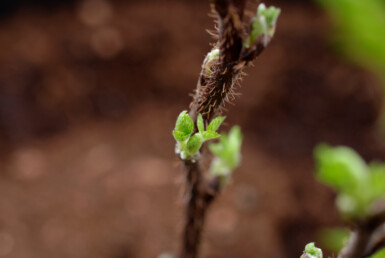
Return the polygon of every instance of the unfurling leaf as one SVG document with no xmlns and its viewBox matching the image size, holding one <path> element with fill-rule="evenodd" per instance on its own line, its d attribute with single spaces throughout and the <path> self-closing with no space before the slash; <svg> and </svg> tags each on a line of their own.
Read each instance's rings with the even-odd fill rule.
<svg viewBox="0 0 385 258">
<path fill-rule="evenodd" d="M 176 141 L 180 141 L 180 142 L 185 140 L 189 138 L 190 135 L 184 134 L 184 133 L 179 131 L 173 130 L 173 132 L 172 132 L 174 137 Z"/>
<path fill-rule="evenodd" d="M 198 157 L 198 153 L 202 145 L 205 141 L 217 138 L 221 136 L 220 134 L 215 131 L 219 128 L 225 117 L 218 117 L 213 120 L 208 126 L 205 132 L 205 126 L 203 118 L 201 114 L 198 114 L 197 117 L 196 126 L 199 132 L 194 133 L 194 123 L 192 119 L 186 111 L 182 111 L 179 115 L 176 122 L 175 128 L 172 133 L 177 142 L 175 150 L 175 153 L 180 156 L 181 159 L 186 160 L 194 160 Z"/>
<path fill-rule="evenodd" d="M 182 111 L 179 115 L 176 122 L 175 129 L 174 131 L 180 132 L 179 136 L 184 135 L 185 138 L 186 136 L 186 140 L 193 132 L 194 128 L 194 123 L 190 116 L 188 115 L 187 111 Z M 174 136 L 175 138 L 175 133 Z"/>
<path fill-rule="evenodd" d="M 227 117 L 223 116 L 218 116 L 220 117 L 217 117 L 213 120 L 211 122 L 208 126 L 207 129 L 207 131 L 211 131 L 213 132 L 217 131 L 220 126 L 225 119 Z"/>
<path fill-rule="evenodd" d="M 197 127 L 199 132 L 202 133 L 204 132 L 204 123 L 202 115 L 199 113 L 197 119 Z"/>
<path fill-rule="evenodd" d="M 217 138 L 221 136 L 219 133 L 212 131 L 206 131 L 202 133 L 203 138 L 204 140 L 208 140 Z"/>
<path fill-rule="evenodd" d="M 305 250 L 301 258 L 322 258 L 323 256 L 322 250 L 321 249 L 316 247 L 314 243 L 312 242 L 313 243 L 309 243 L 305 246 Z"/>
<path fill-rule="evenodd" d="M 251 26 L 251 31 L 249 36 L 247 40 L 246 41 L 246 46 L 251 46 L 255 40 L 256 40 L 261 36 L 266 35 L 270 37 L 274 35 L 277 20 L 281 11 L 280 9 L 273 6 L 266 8 L 266 7 L 263 3 L 258 6 L 257 15 L 253 18 Z"/>
<path fill-rule="evenodd" d="M 202 137 L 198 134 L 196 134 L 189 138 L 189 139 L 187 143 L 187 148 L 188 154 L 193 155 L 195 155 L 199 150 L 203 142 Z"/>
</svg>

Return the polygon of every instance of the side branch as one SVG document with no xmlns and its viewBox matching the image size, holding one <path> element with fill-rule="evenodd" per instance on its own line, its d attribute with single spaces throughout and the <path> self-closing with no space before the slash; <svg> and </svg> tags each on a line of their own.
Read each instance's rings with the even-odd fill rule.
<svg viewBox="0 0 385 258">
<path fill-rule="evenodd" d="M 343 248 L 338 257 L 341 258 L 362 258 L 367 257 L 373 255 L 377 251 L 385 247 L 385 230 L 384 226 L 385 220 L 385 211 L 384 207 L 380 210 L 375 213 L 375 214 L 364 221 L 356 223 L 356 228 L 352 234 L 349 241 L 347 245 Z"/>
</svg>

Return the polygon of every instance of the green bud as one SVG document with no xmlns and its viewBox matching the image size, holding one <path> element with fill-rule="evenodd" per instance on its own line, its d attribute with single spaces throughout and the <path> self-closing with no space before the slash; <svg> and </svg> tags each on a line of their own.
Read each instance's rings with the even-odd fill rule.
<svg viewBox="0 0 385 258">
<path fill-rule="evenodd" d="M 215 60 L 219 57 L 220 51 L 218 48 L 214 48 L 208 53 L 204 61 L 204 66 L 206 74 L 208 77 L 211 73 L 211 68 L 214 63 L 215 65 Z"/>
<path fill-rule="evenodd" d="M 193 133 L 194 127 L 194 123 L 190 116 L 188 115 L 187 111 L 182 111 L 179 115 L 176 122 L 175 129 L 173 132 L 174 137 L 177 141 L 181 141 L 185 140 Z"/>
<path fill-rule="evenodd" d="M 202 136 L 198 133 L 196 134 L 195 134 L 191 137 L 189 139 L 186 146 L 188 154 L 192 156 L 196 154 L 199 150 L 203 142 Z"/>
<path fill-rule="evenodd" d="M 272 6 L 268 8 L 262 3 L 258 6 L 257 14 L 256 15 L 252 20 L 250 36 L 248 38 L 246 42 L 247 47 L 248 46 L 252 45 L 255 40 L 259 37 L 263 35 L 267 35 L 271 37 L 274 35 L 275 31 L 276 23 L 281 11 L 280 9 Z"/>
<path fill-rule="evenodd" d="M 174 137 L 176 141 L 183 141 L 189 138 L 189 135 L 187 135 L 179 131 L 173 130 L 173 132 L 172 132 Z"/>
<path fill-rule="evenodd" d="M 217 131 L 217 130 L 225 119 L 227 117 L 223 116 L 218 116 L 220 117 L 217 117 L 213 120 L 211 122 L 208 126 L 207 129 L 207 131 L 211 131 L 213 132 Z"/>
<path fill-rule="evenodd" d="M 267 27 L 273 26 L 275 25 L 279 15 L 281 11 L 280 9 L 272 6 L 268 8 L 262 3 L 263 4 L 260 4 L 257 11 L 257 15 L 260 17 L 264 17 L 267 25 Z"/>
<path fill-rule="evenodd" d="M 305 249 L 304 254 L 300 257 L 303 258 L 322 258 L 323 256 L 322 250 L 319 248 L 315 247 L 314 243 L 312 242 L 313 243 L 308 243 L 305 247 Z"/>
</svg>

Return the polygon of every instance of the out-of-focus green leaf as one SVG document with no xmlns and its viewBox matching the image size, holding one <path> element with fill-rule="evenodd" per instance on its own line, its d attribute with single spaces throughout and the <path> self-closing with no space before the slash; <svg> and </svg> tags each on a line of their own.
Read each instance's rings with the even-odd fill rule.
<svg viewBox="0 0 385 258">
<path fill-rule="evenodd" d="M 331 14 L 336 24 L 337 29 L 335 38 L 340 50 L 353 60 L 360 65 L 377 73 L 385 81 L 385 30 L 385 1 L 381 0 L 315 0 L 319 3 Z"/>
<path fill-rule="evenodd" d="M 341 146 L 332 148 L 321 143 L 315 150 L 316 168 L 317 178 L 322 182 L 336 189 L 337 191 L 336 204 L 342 214 L 349 219 L 362 219 L 373 211 L 373 205 L 379 200 L 384 198 L 385 192 L 385 165 L 373 163 L 369 166 L 364 161 L 355 151 L 350 148 Z"/>
<path fill-rule="evenodd" d="M 329 229 L 323 229 L 319 231 L 318 236 L 319 241 L 320 239 L 321 246 L 322 246 L 327 249 L 336 253 L 339 253 L 341 249 L 345 246 L 349 238 L 350 233 L 348 229 L 342 228 L 331 228 Z"/>
<path fill-rule="evenodd" d="M 370 163 L 369 167 L 371 174 L 370 184 L 372 188 L 372 198 L 379 198 L 385 195 L 385 166 L 384 164 L 376 163 Z"/>
<path fill-rule="evenodd" d="M 362 180 L 366 180 L 367 175 L 366 173 L 367 167 L 365 163 L 357 153 L 351 149 L 346 147 L 338 147 L 332 148 L 326 145 L 320 144 L 315 150 L 315 156 L 317 163 L 317 177 L 326 184 L 346 192 L 351 192 L 356 190 L 360 181 Z"/>
<path fill-rule="evenodd" d="M 373 255 L 367 258 L 385 258 L 385 249 L 382 249 L 380 250 Z"/>
<path fill-rule="evenodd" d="M 228 135 L 224 135 L 220 138 L 220 142 L 210 144 L 209 147 L 210 151 L 215 155 L 210 168 L 210 173 L 214 176 L 220 177 L 222 179 L 223 185 L 227 182 L 230 175 L 233 170 L 239 165 L 241 157 L 240 150 L 242 142 L 242 135 L 239 126 L 234 126 L 230 131 Z"/>
</svg>

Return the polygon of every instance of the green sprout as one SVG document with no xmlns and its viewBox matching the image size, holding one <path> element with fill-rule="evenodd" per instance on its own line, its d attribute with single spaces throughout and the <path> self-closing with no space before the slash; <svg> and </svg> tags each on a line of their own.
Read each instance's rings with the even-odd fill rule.
<svg viewBox="0 0 385 258">
<path fill-rule="evenodd" d="M 375 163 L 366 164 L 364 160 L 352 149 L 347 147 L 332 147 L 322 144 L 315 149 L 316 167 L 317 178 L 325 184 L 335 189 L 338 194 L 336 200 L 336 204 L 341 213 L 348 219 L 361 219 L 367 217 L 373 212 L 374 206 L 378 200 L 383 199 L 385 194 L 385 164 Z"/>
<path fill-rule="evenodd" d="M 211 164 L 210 172 L 212 176 L 215 176 L 219 178 L 222 187 L 228 183 L 230 177 L 233 170 L 240 164 L 241 158 L 240 150 L 242 142 L 242 135 L 239 126 L 235 126 L 230 130 L 229 135 L 222 135 L 220 142 L 210 144 L 209 147 L 210 150 L 215 156 Z"/>
<path fill-rule="evenodd" d="M 321 249 L 316 247 L 314 243 L 315 242 L 313 242 L 306 244 L 305 249 L 303 255 L 301 255 L 301 258 L 322 258 L 323 256 L 322 250 Z"/>
<path fill-rule="evenodd" d="M 175 128 L 173 131 L 173 136 L 177 142 L 176 149 L 176 153 L 180 155 L 181 159 L 186 160 L 195 160 L 197 157 L 202 144 L 206 141 L 220 137 L 221 135 L 216 132 L 226 117 L 221 116 L 217 117 L 208 125 L 205 131 L 203 118 L 201 114 L 198 114 L 197 123 L 198 132 L 194 134 L 194 123 L 192 119 L 188 114 L 187 111 L 182 111 L 179 115 L 176 122 Z"/>
<path fill-rule="evenodd" d="M 275 8 L 277 7 L 272 6 L 268 8 L 262 3 L 258 7 L 256 15 L 252 20 L 250 36 L 248 38 L 245 43 L 246 47 L 250 46 L 261 36 L 265 35 L 271 37 L 275 34 L 276 23 L 281 11 L 280 8 Z"/>
<path fill-rule="evenodd" d="M 187 113 L 187 111 L 182 111 L 178 117 L 175 127 L 175 129 L 173 131 L 174 138 L 178 141 L 183 141 L 189 138 L 190 136 L 193 132 L 194 128 L 194 124 L 191 118 Z"/>
</svg>

